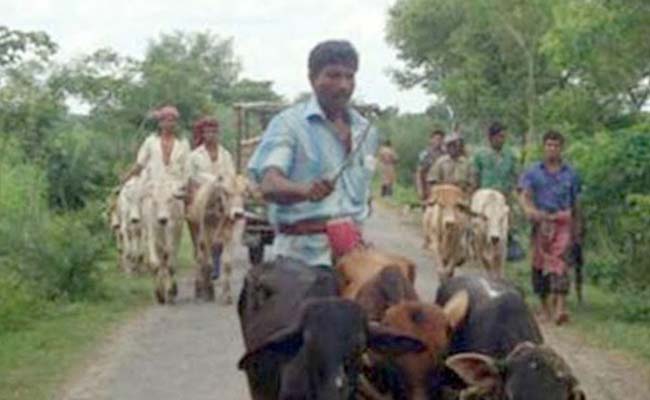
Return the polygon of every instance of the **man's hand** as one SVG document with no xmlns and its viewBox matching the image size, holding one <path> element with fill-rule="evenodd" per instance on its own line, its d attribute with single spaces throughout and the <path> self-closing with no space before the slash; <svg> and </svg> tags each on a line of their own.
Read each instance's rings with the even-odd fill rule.
<svg viewBox="0 0 650 400">
<path fill-rule="evenodd" d="M 321 179 L 313 182 L 309 185 L 306 197 L 309 201 L 316 202 L 321 200 L 328 196 L 334 189 L 334 183 L 330 181 L 325 179 Z"/>
</svg>

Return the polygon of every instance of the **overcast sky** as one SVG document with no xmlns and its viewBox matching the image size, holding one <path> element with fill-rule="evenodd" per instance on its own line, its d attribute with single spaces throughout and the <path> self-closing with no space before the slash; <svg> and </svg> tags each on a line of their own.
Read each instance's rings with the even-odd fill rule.
<svg viewBox="0 0 650 400">
<path fill-rule="evenodd" d="M 14 29 L 27 30 L 45 30 L 60 46 L 60 58 L 65 59 L 103 47 L 111 47 L 121 53 L 142 59 L 148 40 L 163 32 L 208 30 L 223 37 L 233 37 L 235 51 L 243 65 L 243 77 L 260 80 L 272 80 L 277 92 L 289 98 L 309 89 L 306 73 L 306 60 L 309 50 L 319 41 L 332 38 L 348 38 L 360 52 L 360 69 L 357 76 L 357 96 L 368 102 L 376 102 L 384 106 L 398 106 L 403 111 L 419 112 L 425 109 L 431 99 L 420 90 L 400 91 L 386 74 L 386 68 L 399 66 L 395 53 L 384 41 L 384 31 L 387 9 L 395 0 L 178 0 L 108 0 L 104 1 L 80 0 L 0 0 L 0 23 Z"/>
</svg>

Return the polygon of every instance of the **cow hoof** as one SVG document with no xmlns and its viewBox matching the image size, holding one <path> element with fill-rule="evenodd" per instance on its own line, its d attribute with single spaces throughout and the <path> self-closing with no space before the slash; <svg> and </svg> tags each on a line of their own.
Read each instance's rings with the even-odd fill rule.
<svg viewBox="0 0 650 400">
<path fill-rule="evenodd" d="M 160 304 L 165 304 L 165 298 L 162 289 L 158 288 L 155 291 L 155 297 L 159 305 Z"/>
</svg>

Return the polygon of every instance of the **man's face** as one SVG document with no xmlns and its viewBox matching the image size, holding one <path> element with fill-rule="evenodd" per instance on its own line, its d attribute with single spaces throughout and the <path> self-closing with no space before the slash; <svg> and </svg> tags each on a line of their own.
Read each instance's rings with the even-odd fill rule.
<svg viewBox="0 0 650 400">
<path fill-rule="evenodd" d="M 442 146 L 443 140 L 443 136 L 441 135 L 436 134 L 436 135 L 431 136 L 430 141 L 430 146 L 434 148 L 439 148 Z"/>
<path fill-rule="evenodd" d="M 544 152 L 545 160 L 550 161 L 556 161 L 561 159 L 562 145 L 561 141 L 552 139 L 544 141 Z"/>
<path fill-rule="evenodd" d="M 210 144 L 217 143 L 218 143 L 219 139 L 219 127 L 217 126 L 208 126 L 203 129 L 203 138 L 205 142 Z"/>
<path fill-rule="evenodd" d="M 460 156 L 462 148 L 462 145 L 460 140 L 454 140 L 456 141 L 449 142 L 446 147 L 448 153 L 452 158 L 456 158 Z"/>
<path fill-rule="evenodd" d="M 160 127 L 162 131 L 173 131 L 176 126 L 177 118 L 171 115 L 167 115 L 159 119 L 159 127 Z"/>
<path fill-rule="evenodd" d="M 502 131 L 500 132 L 489 136 L 489 141 L 492 148 L 496 150 L 500 150 L 505 142 L 506 137 L 505 132 Z"/>
<path fill-rule="evenodd" d="M 342 64 L 328 64 L 315 76 L 311 76 L 311 81 L 312 87 L 319 101 L 324 108 L 331 110 L 341 110 L 346 106 L 351 97 L 355 87 L 355 78 L 356 68 Z"/>
</svg>

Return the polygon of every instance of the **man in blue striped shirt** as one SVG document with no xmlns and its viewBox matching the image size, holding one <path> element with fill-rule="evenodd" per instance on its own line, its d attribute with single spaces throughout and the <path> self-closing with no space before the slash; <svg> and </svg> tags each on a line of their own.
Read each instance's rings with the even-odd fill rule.
<svg viewBox="0 0 650 400">
<path fill-rule="evenodd" d="M 283 111 L 272 119 L 248 165 L 249 174 L 260 186 L 263 196 L 269 203 L 269 218 L 276 231 L 273 255 L 297 258 L 310 265 L 332 266 L 332 256 L 325 230 L 326 221 L 349 216 L 358 225 L 369 215 L 368 200 L 378 144 L 377 134 L 366 119 L 349 106 L 349 101 L 355 88 L 355 76 L 358 66 L 358 54 L 348 41 L 325 41 L 313 48 L 308 59 L 309 79 L 314 93 L 310 98 Z M 350 162 L 336 180 L 337 173 L 346 162 Z"/>
</svg>

